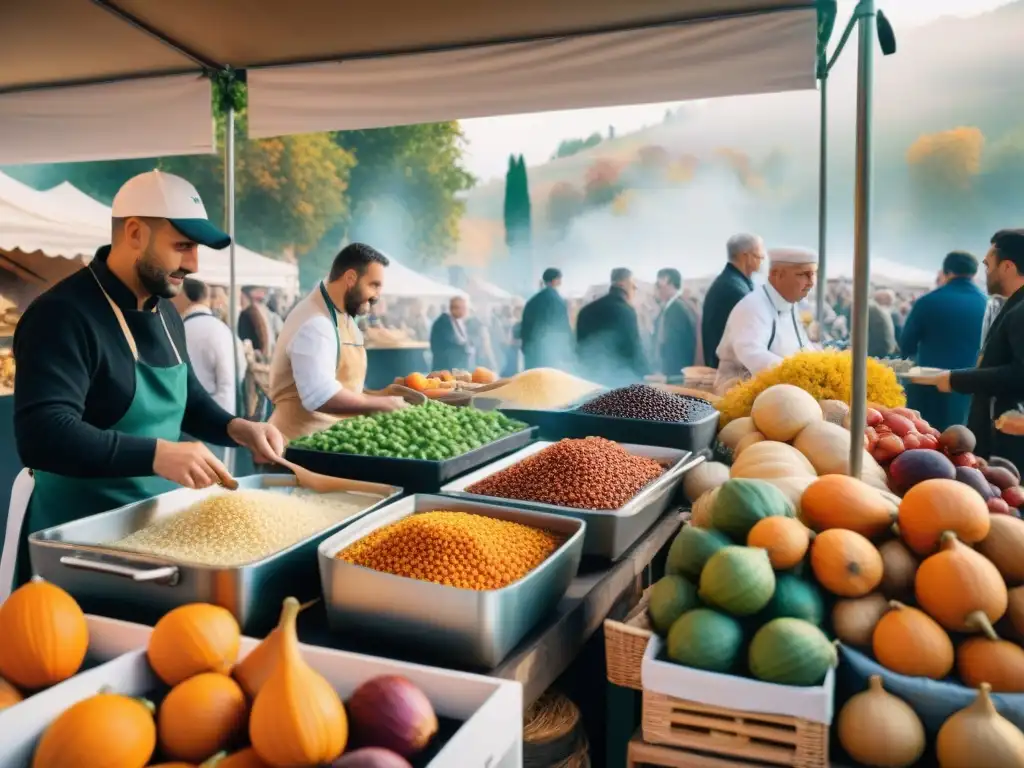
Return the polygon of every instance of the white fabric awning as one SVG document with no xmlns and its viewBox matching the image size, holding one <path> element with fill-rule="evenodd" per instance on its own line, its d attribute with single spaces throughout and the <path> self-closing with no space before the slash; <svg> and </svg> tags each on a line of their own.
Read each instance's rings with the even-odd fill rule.
<svg viewBox="0 0 1024 768">
<path fill-rule="evenodd" d="M 212 2 L 152 0 L 34 0 L 0 3 L 0 163 L 96 159 L 210 151 L 213 135 L 208 82 L 199 76 L 230 69 L 248 72 L 252 136 L 330 129 L 352 128 L 541 110 L 688 99 L 813 87 L 816 44 L 816 0 L 519 0 L 481 5 L 473 0 L 345 2 L 334 0 L 260 0 Z"/>
<path fill-rule="evenodd" d="M 249 75 L 249 135 L 255 138 L 330 130 L 347 130 L 549 110 L 650 103 L 814 88 L 816 12 L 807 10 L 637 30 L 392 57 L 250 71 Z"/>
<path fill-rule="evenodd" d="M 210 153 L 215 151 L 211 82 L 204 76 L 178 76 L 15 93 L 0 96 L 0 165 L 57 162 L 69 162 Z M 0 9 L 0 27 L 4 12 Z"/>
<path fill-rule="evenodd" d="M 385 271 L 385 276 L 382 294 L 386 300 L 397 298 L 449 299 L 458 296 L 464 297 L 468 295 L 464 291 L 421 274 L 389 257 L 390 261 L 389 267 Z"/>
</svg>

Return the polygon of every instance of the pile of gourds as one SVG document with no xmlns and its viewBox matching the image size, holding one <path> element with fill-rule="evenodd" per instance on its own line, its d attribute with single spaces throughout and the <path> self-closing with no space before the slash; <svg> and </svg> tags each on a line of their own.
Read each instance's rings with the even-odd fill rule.
<svg viewBox="0 0 1024 768">
<path fill-rule="evenodd" d="M 684 490 L 693 507 L 693 517 L 699 522 L 707 522 L 716 489 L 729 478 L 756 479 L 767 481 L 782 491 L 797 510 L 805 489 L 820 476 L 849 473 L 851 434 L 842 424 L 848 411 L 844 404 L 832 401 L 817 402 L 807 391 L 788 384 L 779 384 L 762 391 L 754 401 L 750 416 L 736 419 L 728 423 L 717 436 L 719 449 L 731 463 L 706 462 L 689 471 L 684 480 Z M 865 449 L 863 456 L 862 480 L 878 490 L 889 494 L 886 472 Z"/>
<path fill-rule="evenodd" d="M 900 674 L 942 681 L 953 674 L 966 686 L 979 690 L 977 702 L 948 720 L 935 745 L 942 768 L 996 765 L 1024 768 L 1024 734 L 995 711 L 988 692 L 1024 694 L 1024 520 L 991 512 L 982 496 L 967 484 L 944 478 L 919 481 L 900 498 L 883 490 L 873 473 L 868 483 L 837 472 L 808 478 L 798 500 L 798 517 L 811 531 L 809 563 L 815 581 L 831 595 L 830 628 L 841 642 L 872 654 L 881 666 Z M 912 709 L 873 681 L 869 689 L 849 702 L 839 717 L 839 738 L 852 757 L 867 765 L 914 765 L 924 749 L 924 730 Z M 729 480 L 715 487 L 701 489 L 693 511 L 693 525 L 721 529 L 719 500 L 728 495 L 734 505 L 736 494 L 729 488 L 737 482 L 778 484 L 805 456 L 781 453 L 781 441 L 775 455 L 750 461 L 751 453 L 769 441 L 758 441 L 740 449 Z M 747 543 L 761 547 L 783 563 L 806 547 L 807 532 L 796 530 L 788 521 L 767 517 L 750 531 L 772 525 L 772 535 Z M 798 435 L 823 423 L 813 419 L 803 426 L 791 412 L 782 419 Z M 737 480 L 736 466 L 749 466 L 761 479 Z M 766 505 L 763 515 L 778 514 Z"/>
<path fill-rule="evenodd" d="M 37 578 L 13 592 L 0 607 L 0 711 L 17 705 L 26 697 L 71 678 L 79 671 L 85 658 L 89 643 L 88 628 L 84 614 L 75 600 L 64 590 Z"/>
<path fill-rule="evenodd" d="M 346 706 L 330 683 L 303 660 L 296 633 L 296 620 L 301 607 L 295 598 L 286 599 L 278 626 L 238 664 L 241 630 L 232 614 L 220 606 L 192 603 L 170 611 L 155 625 L 147 647 L 147 661 L 155 674 L 169 689 L 158 706 L 147 700 L 103 690 L 70 706 L 49 725 L 35 749 L 32 768 L 144 768 L 158 754 L 171 762 L 158 764 L 164 768 L 276 768 L 329 765 L 341 768 L 366 764 L 409 767 L 406 758 L 422 750 L 438 730 L 437 718 L 424 694 L 403 678 L 374 678 L 356 689 Z M 390 718 L 399 708 L 377 711 L 375 705 L 400 688 L 406 713 L 415 710 L 420 718 Z M 361 746 L 390 738 L 393 749 L 372 746 L 347 752 L 350 724 Z"/>
<path fill-rule="evenodd" d="M 711 526 L 685 525 L 670 547 L 665 577 L 652 587 L 647 608 L 654 628 L 666 637 L 666 655 L 671 661 L 695 668 L 721 673 L 750 676 L 763 681 L 786 685 L 819 686 L 836 662 L 836 649 L 820 628 L 826 616 L 822 592 L 809 573 L 807 563 L 811 532 L 798 520 L 791 501 L 773 485 L 761 480 L 733 479 L 721 485 L 711 510 Z"/>
</svg>

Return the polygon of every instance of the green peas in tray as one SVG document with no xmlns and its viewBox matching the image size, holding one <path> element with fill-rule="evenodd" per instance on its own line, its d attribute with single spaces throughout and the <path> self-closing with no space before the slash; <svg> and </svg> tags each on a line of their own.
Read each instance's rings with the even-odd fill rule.
<svg viewBox="0 0 1024 768">
<path fill-rule="evenodd" d="M 388 413 L 357 416 L 341 420 L 325 430 L 291 441 L 292 447 L 321 452 L 438 461 L 450 459 L 527 428 L 526 424 L 509 418 L 499 411 L 483 411 L 472 408 L 450 406 L 439 402 L 429 401 L 423 404 Z"/>
</svg>

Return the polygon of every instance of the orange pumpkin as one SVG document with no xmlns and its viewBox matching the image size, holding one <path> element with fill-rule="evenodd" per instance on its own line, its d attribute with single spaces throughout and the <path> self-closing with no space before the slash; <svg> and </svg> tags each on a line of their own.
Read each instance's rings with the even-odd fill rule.
<svg viewBox="0 0 1024 768">
<path fill-rule="evenodd" d="M 972 637 L 961 644 L 957 651 L 956 657 L 958 674 L 962 682 L 969 687 L 976 688 L 983 683 L 989 683 L 995 692 L 1024 693 L 1024 648 L 1012 642 L 998 638 L 988 625 L 984 636 Z"/>
<path fill-rule="evenodd" d="M 22 701 L 23 698 L 18 690 L 12 685 L 2 678 L 0 678 L 0 711 L 12 706 Z"/>
<path fill-rule="evenodd" d="M 148 764 L 156 745 L 156 726 L 153 719 L 152 706 L 149 702 L 120 695 L 103 693 L 83 700 L 73 705 L 53 721 L 40 739 L 33 758 L 32 768 L 107 768 L 112 765 L 121 768 L 142 768 Z"/>
<path fill-rule="evenodd" d="M 983 631 L 985 624 L 994 624 L 1007 612 L 1008 598 L 1006 586 L 996 567 L 983 556 L 959 541 L 954 532 L 943 533 L 940 551 L 924 560 L 915 576 L 915 593 L 919 606 L 949 631 L 973 633 Z"/>
<path fill-rule="evenodd" d="M 852 598 L 864 596 L 878 587 L 883 576 L 883 566 L 880 553 L 868 539 L 856 532 L 837 528 L 824 531 L 817 535 L 811 548 L 811 566 L 817 580 L 827 590 L 838 596 Z"/>
<path fill-rule="evenodd" d="M 88 629 L 84 614 L 74 599 L 64 589 L 37 578 L 14 591 L 0 607 L 0 676 L 24 691 L 41 689 L 63 681 L 77 673 L 83 663 L 88 646 Z"/>
<path fill-rule="evenodd" d="M 175 686 L 166 696 L 158 711 L 158 737 L 162 752 L 175 759 L 199 762 L 230 746 L 244 730 L 247 721 L 248 707 L 245 695 L 240 686 L 230 677 L 215 673 L 201 673 Z"/>
<path fill-rule="evenodd" d="M 801 562 L 806 554 L 810 543 L 810 532 L 798 519 L 779 516 L 765 518 L 757 522 L 748 533 L 747 546 L 764 549 L 767 551 L 772 567 L 778 570 L 793 568 Z"/>
<path fill-rule="evenodd" d="M 900 674 L 923 677 L 939 680 L 947 676 L 954 666 L 954 650 L 950 638 L 940 625 L 924 612 L 896 601 L 890 601 L 890 610 L 877 622 L 872 635 L 872 648 L 877 661 L 884 667 Z"/>
<path fill-rule="evenodd" d="M 1024 520 L 1002 514 L 990 515 L 990 530 L 986 538 L 976 545 L 976 550 L 993 563 L 999 571 L 1008 586 L 1024 585 Z M 993 691 L 998 690 L 993 683 Z"/>
<path fill-rule="evenodd" d="M 990 528 L 990 515 L 985 501 L 972 487 L 958 481 L 945 479 L 928 479 L 914 486 L 904 495 L 899 507 L 898 523 L 901 536 L 910 548 L 920 556 L 935 553 L 944 531 L 953 531 L 963 543 L 972 544 L 982 541 L 988 535 Z"/>
<path fill-rule="evenodd" d="M 196 603 L 178 607 L 165 614 L 155 625 L 148 644 L 147 657 L 155 673 L 168 685 L 174 686 L 190 677 L 203 672 L 229 673 L 237 658 L 240 644 L 240 628 L 233 615 L 223 607 L 202 603 Z"/>
<path fill-rule="evenodd" d="M 896 518 L 897 508 L 877 490 L 859 479 L 845 475 L 831 474 L 822 476 L 807 487 L 802 496 L 800 504 L 801 517 L 814 531 L 823 531 L 836 528 L 855 531 L 868 538 L 874 538 L 887 532 Z"/>
</svg>

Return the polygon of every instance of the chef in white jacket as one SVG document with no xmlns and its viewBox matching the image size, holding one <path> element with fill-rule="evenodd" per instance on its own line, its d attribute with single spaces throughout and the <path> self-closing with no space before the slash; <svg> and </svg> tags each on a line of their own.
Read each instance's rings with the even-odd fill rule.
<svg viewBox="0 0 1024 768">
<path fill-rule="evenodd" d="M 754 289 L 735 306 L 729 316 L 717 353 L 719 365 L 715 386 L 716 392 L 725 392 L 736 383 L 775 365 L 788 356 L 805 349 L 818 349 L 809 339 L 800 319 L 797 304 L 809 294 L 815 283 L 818 257 L 815 252 L 798 248 L 777 248 L 769 251 L 770 270 L 767 283 Z"/>
</svg>

